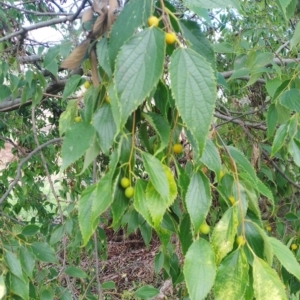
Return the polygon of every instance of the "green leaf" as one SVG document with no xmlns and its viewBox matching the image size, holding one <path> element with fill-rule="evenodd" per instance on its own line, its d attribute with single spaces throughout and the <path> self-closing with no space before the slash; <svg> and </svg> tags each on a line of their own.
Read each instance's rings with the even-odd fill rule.
<svg viewBox="0 0 300 300">
<path fill-rule="evenodd" d="M 288 8 L 292 0 L 276 0 L 276 1 L 281 9 L 286 19 L 288 18 Z"/>
<path fill-rule="evenodd" d="M 27 278 L 23 280 L 22 280 L 18 277 L 12 274 L 11 275 L 11 282 L 10 286 L 12 293 L 13 293 L 19 296 L 23 299 L 25 300 L 29 300 L 29 282 Z"/>
<path fill-rule="evenodd" d="M 253 273 L 254 283 L 253 283 L 255 299 L 258 300 L 287 300 L 287 298 L 284 286 L 274 269 L 273 269 L 264 261 L 258 257 L 254 256 L 253 267 Z"/>
<path fill-rule="evenodd" d="M 5 278 L 3 274 L 1 274 L 0 277 L 0 299 L 4 299 L 4 297 L 6 294 L 6 289 Z"/>
<path fill-rule="evenodd" d="M 21 264 L 19 260 L 15 254 L 9 251 L 6 251 L 5 254 L 4 258 L 7 265 L 11 273 L 18 277 L 22 280 L 23 280 L 23 276 Z"/>
<path fill-rule="evenodd" d="M 294 255 L 286 245 L 282 244 L 282 242 L 272 237 L 267 238 L 271 244 L 274 253 L 282 265 L 288 272 L 292 274 L 299 280 L 300 280 L 300 266 Z"/>
<path fill-rule="evenodd" d="M 159 291 L 155 288 L 149 285 L 144 285 L 146 286 L 141 287 L 134 292 L 134 296 L 140 298 L 144 299 L 148 299 L 154 297 L 159 294 Z"/>
<path fill-rule="evenodd" d="M 183 0 L 184 3 L 187 7 L 192 6 L 197 7 L 210 9 L 217 8 L 225 8 L 229 6 L 231 6 L 237 9 L 239 9 L 239 2 L 236 0 L 212 0 L 208 1 L 204 0 Z"/>
<path fill-rule="evenodd" d="M 149 225 L 153 226 L 153 222 L 151 218 L 151 216 L 148 209 L 146 199 L 146 195 L 147 181 L 146 181 L 139 179 L 136 182 L 135 188 L 134 199 L 134 207 L 136 210 L 136 211 L 140 213 L 147 222 Z"/>
<path fill-rule="evenodd" d="M 159 115 L 154 113 L 148 112 L 147 114 L 143 114 L 143 116 L 148 123 L 152 126 L 160 138 L 160 144 L 158 148 L 155 152 L 154 155 L 158 154 L 160 152 L 166 148 L 169 143 L 170 135 L 171 132 L 170 127 L 168 123 L 163 117 Z"/>
<path fill-rule="evenodd" d="M 221 162 L 220 155 L 217 148 L 214 144 L 210 139 L 207 139 L 203 153 L 200 159 L 201 160 L 203 164 L 205 164 L 207 168 L 214 171 L 217 176 L 218 176 L 221 170 Z"/>
<path fill-rule="evenodd" d="M 238 168 L 242 168 L 245 172 L 249 174 L 250 178 L 252 179 L 255 184 L 257 180 L 255 169 L 254 171 L 254 169 L 249 161 L 244 155 L 241 151 L 236 148 L 232 146 L 228 146 L 226 147 L 231 156 L 234 160 L 236 163 Z"/>
<path fill-rule="evenodd" d="M 102 289 L 115 289 L 116 287 L 114 282 L 112 281 L 109 281 L 102 283 L 101 286 Z"/>
<path fill-rule="evenodd" d="M 73 75 L 73 76 L 69 78 L 64 88 L 63 95 L 63 100 L 70 96 L 74 93 L 75 93 L 82 79 L 80 75 Z"/>
<path fill-rule="evenodd" d="M 86 272 L 83 271 L 79 268 L 73 266 L 69 266 L 65 269 L 65 273 L 70 276 L 78 278 L 87 278 L 87 276 Z"/>
<path fill-rule="evenodd" d="M 215 227 L 212 234 L 211 239 L 212 246 L 215 252 L 216 258 L 216 264 L 218 265 L 225 256 L 232 250 L 235 237 L 237 231 L 238 223 L 237 210 L 237 206 L 233 206 L 226 211 L 222 217 L 218 222 Z"/>
<path fill-rule="evenodd" d="M 238 300 L 242 299 L 248 284 L 249 278 L 248 274 L 249 268 L 246 255 L 243 250 L 243 248 L 239 248 L 223 260 L 217 271 L 217 273 L 214 288 L 214 293 L 215 299 L 230 300 Z"/>
<path fill-rule="evenodd" d="M 180 26 L 182 30 L 184 36 L 191 44 L 190 48 L 194 50 L 205 58 L 211 65 L 214 70 L 215 68 L 215 54 L 213 49 L 209 41 L 203 33 L 201 32 L 200 25 L 196 22 L 188 20 L 180 20 Z"/>
<path fill-rule="evenodd" d="M 216 274 L 216 269 L 214 255 L 213 251 L 209 243 L 201 238 L 193 242 L 188 251 L 185 257 L 183 271 L 189 294 L 190 300 L 201 300 L 205 298 L 213 286 Z"/>
<path fill-rule="evenodd" d="M 74 118 L 76 117 L 78 110 L 78 105 L 77 100 L 69 100 L 68 103 L 66 110 L 60 115 L 59 124 L 59 134 L 61 137 L 73 122 L 74 124 Z"/>
<path fill-rule="evenodd" d="M 112 205 L 111 203 L 111 208 L 113 219 L 113 223 L 112 221 L 111 227 L 113 227 L 117 224 L 124 213 L 128 205 L 129 199 L 125 196 L 124 189 L 119 185 L 121 184 L 116 184 L 115 188 L 114 189 L 114 197 Z M 135 188 L 135 192 L 134 197 L 136 194 L 136 185 Z"/>
<path fill-rule="evenodd" d="M 40 294 L 40 300 L 53 300 L 54 298 L 54 294 L 52 289 L 51 288 L 50 286 L 49 288 L 43 289 Z"/>
<path fill-rule="evenodd" d="M 27 276 L 32 279 L 33 275 L 33 270 L 35 266 L 35 260 L 34 256 L 31 251 L 30 251 L 26 248 L 22 246 L 21 246 L 19 254 L 22 267 Z"/>
<path fill-rule="evenodd" d="M 99 143 L 102 150 L 104 154 L 109 155 L 109 152 L 114 140 L 114 137 L 116 133 L 116 126 L 113 117 L 111 107 L 109 104 L 104 103 L 96 112 L 94 115 L 93 120 L 93 125 L 96 130 L 97 133 L 99 138 Z"/>
<path fill-rule="evenodd" d="M 109 59 L 108 48 L 108 43 L 107 38 L 103 37 L 105 38 L 100 39 L 100 40 L 97 44 L 96 48 L 96 52 L 99 64 L 108 76 L 110 78 L 111 78 L 112 72 Z"/>
<path fill-rule="evenodd" d="M 170 103 L 169 102 L 171 95 L 170 96 L 170 91 L 166 85 L 161 81 L 159 81 L 153 97 L 154 97 L 156 107 L 158 108 L 160 112 L 163 116 L 167 116 Z"/>
<path fill-rule="evenodd" d="M 40 227 L 34 224 L 30 224 L 26 226 L 25 226 L 22 231 L 22 235 L 28 236 L 35 235 L 40 229 Z"/>
<path fill-rule="evenodd" d="M 180 242 L 181 248 L 183 255 L 185 255 L 193 241 L 193 239 L 191 231 L 191 223 L 190 218 L 188 214 L 185 214 L 185 215 L 181 220 L 179 227 L 179 234 L 178 234 Z"/>
<path fill-rule="evenodd" d="M 148 174 L 149 177 L 154 188 L 158 193 L 161 197 L 163 199 L 166 201 L 168 200 L 169 196 L 168 180 L 166 174 L 165 174 L 163 165 L 158 159 L 151 155 L 147 153 L 143 152 L 142 157 L 145 169 Z"/>
<path fill-rule="evenodd" d="M 131 0 L 125 5 L 120 14 L 114 23 L 111 30 L 110 35 L 109 52 L 108 52 L 111 64 L 113 66 L 115 62 L 117 55 L 119 52 L 122 45 L 133 35 L 137 28 L 138 28 L 146 23 L 147 19 L 150 15 L 151 9 L 153 5 L 150 0 Z"/>
<path fill-rule="evenodd" d="M 93 223 L 92 225 L 91 218 L 91 213 L 93 202 L 95 201 L 96 189 L 97 185 L 95 184 L 91 185 L 85 189 L 82 193 L 79 201 L 78 214 L 79 225 L 81 233 L 83 238 L 84 244 L 86 244 L 93 233 L 95 229 L 95 227 Z"/>
<path fill-rule="evenodd" d="M 60 49 L 59 46 L 55 46 L 57 47 L 50 47 L 46 54 L 44 58 L 43 63 L 44 68 L 51 72 L 55 77 L 57 76 L 58 68 L 57 60 L 56 59 L 59 53 L 60 53 Z"/>
<path fill-rule="evenodd" d="M 272 146 L 271 155 L 272 156 L 274 156 L 281 148 L 284 144 L 288 129 L 288 123 L 285 123 L 281 125 L 276 132 Z"/>
<path fill-rule="evenodd" d="M 95 131 L 92 125 L 83 121 L 77 123 L 73 123 L 71 126 L 66 132 L 62 147 L 62 163 L 61 170 L 64 170 L 78 159 L 83 156 L 85 152 L 90 146 L 93 142 Z"/>
<path fill-rule="evenodd" d="M 31 245 L 31 247 L 33 252 L 37 259 L 41 260 L 40 261 L 52 263 L 58 263 L 55 253 L 54 249 L 48 244 L 44 242 L 36 242 Z"/>
<path fill-rule="evenodd" d="M 177 194 L 177 190 L 173 175 L 169 168 L 163 165 L 163 170 L 165 175 L 167 179 L 167 184 L 164 188 L 168 190 L 168 199 L 162 198 L 161 193 L 159 193 L 151 181 L 148 182 L 146 190 L 146 200 L 147 206 L 155 227 L 156 228 L 159 226 L 168 207 L 172 204 L 175 199 Z"/>
<path fill-rule="evenodd" d="M 92 143 L 90 147 L 86 152 L 84 158 L 84 164 L 82 170 L 78 175 L 80 175 L 84 173 L 84 172 L 95 159 L 99 154 L 101 152 L 100 145 L 99 147 L 97 136 L 95 135 Z"/>
<path fill-rule="evenodd" d="M 155 27 L 151 27 L 144 30 L 132 37 L 121 49 L 116 62 L 116 69 L 114 77 L 117 94 L 119 98 L 119 103 L 121 114 L 120 124 L 119 128 L 122 128 L 129 116 L 145 99 L 150 93 L 154 87 L 158 82 L 163 70 L 165 51 L 165 36 L 162 30 Z"/>
<path fill-rule="evenodd" d="M 220 53 L 234 53 L 235 51 L 231 43 L 227 42 L 220 42 L 222 43 L 217 43 L 213 44 L 213 48 L 215 52 Z"/>
<path fill-rule="evenodd" d="M 292 89 L 284 91 L 280 96 L 279 99 L 280 104 L 289 109 L 293 111 L 300 112 L 300 104 L 299 100 L 300 96 L 300 89 L 298 89 L 292 88 Z"/>
<path fill-rule="evenodd" d="M 50 238 L 49 244 L 52 245 L 56 244 L 57 242 L 61 241 L 62 238 L 65 232 L 65 227 L 62 225 L 58 225 L 53 231 Z"/>
<path fill-rule="evenodd" d="M 257 179 L 257 191 L 261 194 L 266 197 L 270 200 L 273 207 L 274 208 L 275 208 L 275 204 L 273 195 L 270 189 L 258 178 Z"/>
<path fill-rule="evenodd" d="M 1 101 L 5 99 L 11 95 L 11 91 L 8 86 L 1 84 L 0 85 L 0 104 L 1 102 Z"/>
<path fill-rule="evenodd" d="M 293 160 L 298 167 L 300 167 L 300 141 L 296 139 L 292 139 L 289 143 L 289 152 L 291 155 L 293 159 Z"/>
<path fill-rule="evenodd" d="M 216 83 L 213 70 L 208 62 L 200 55 L 191 49 L 185 48 L 179 48 L 173 52 L 170 61 L 170 71 L 171 87 L 175 98 L 175 102 L 179 112 L 183 120 L 192 134 L 197 143 L 198 149 L 193 149 L 201 156 L 212 120 L 216 96 Z"/>
<path fill-rule="evenodd" d="M 300 21 L 299 21 L 296 26 L 293 36 L 291 40 L 291 48 L 293 48 L 297 46 L 299 44 L 300 40 Z"/>
<path fill-rule="evenodd" d="M 245 239 L 246 238 L 248 244 L 256 255 L 262 258 L 264 258 L 264 249 L 265 251 L 264 239 L 259 228 L 256 224 L 249 220 L 247 220 L 244 224 Z"/>
<path fill-rule="evenodd" d="M 200 171 L 199 171 L 193 175 L 189 184 L 186 196 L 186 202 L 187 210 L 190 216 L 195 232 L 197 232 L 202 223 L 205 221 L 207 215 L 212 202 L 210 190 L 210 183 L 206 176 Z"/>
</svg>

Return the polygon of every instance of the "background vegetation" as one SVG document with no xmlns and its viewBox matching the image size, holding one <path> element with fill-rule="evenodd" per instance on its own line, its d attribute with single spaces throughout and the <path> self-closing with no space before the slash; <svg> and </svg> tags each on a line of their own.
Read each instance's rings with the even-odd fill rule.
<svg viewBox="0 0 300 300">
<path fill-rule="evenodd" d="M 117 0 L 73 1 L 5 1 L 0 1 L 0 148 L 11 145 L 14 159 L 1 166 L 0 176 L 0 299 L 164 299 L 180 299 L 265 300 L 300 299 L 299 235 L 300 143 L 299 111 L 300 86 L 298 49 L 300 40 L 299 5 L 297 0 L 240 1 L 236 0 L 209 1 L 203 0 L 130 0 L 120 4 Z M 154 249 L 152 258 L 154 280 L 139 279 L 140 273 L 125 286 L 113 277 L 104 281 L 105 262 L 109 262 L 112 249 L 109 245 L 118 232 L 123 245 L 144 242 L 133 255 L 135 261 L 145 260 L 146 249 Z M 122 259 L 121 255 L 109 267 L 108 272 L 117 272 Z M 45 39 L 50 29 L 57 34 L 53 41 Z"/>
</svg>

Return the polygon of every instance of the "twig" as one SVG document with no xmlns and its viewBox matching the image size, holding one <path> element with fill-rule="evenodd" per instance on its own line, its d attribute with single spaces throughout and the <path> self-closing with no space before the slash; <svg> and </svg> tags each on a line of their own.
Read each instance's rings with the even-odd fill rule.
<svg viewBox="0 0 300 300">
<path fill-rule="evenodd" d="M 97 283 L 98 299 L 98 300 L 102 300 L 103 299 L 103 295 L 101 286 L 100 277 L 99 264 L 98 249 L 97 230 L 98 229 L 96 229 L 93 235 L 94 241 L 94 247 L 95 265 L 95 273 Z M 94 160 L 93 167 L 93 183 L 96 183 L 97 179 L 97 167 L 96 160 Z"/>
<path fill-rule="evenodd" d="M 21 225 L 25 225 L 25 223 L 23 223 L 23 222 L 16 219 L 0 211 L 0 215 L 1 215 L 7 218 L 16 223 Z"/>
<path fill-rule="evenodd" d="M 24 164 L 28 161 L 37 153 L 47 146 L 51 144 L 60 143 L 62 140 L 62 138 L 55 138 L 53 139 L 48 141 L 36 148 L 20 161 L 17 168 L 17 173 L 15 178 L 12 182 L 7 190 L 4 194 L 0 199 L 0 205 L 4 201 L 9 194 L 13 188 L 17 183 L 21 176 L 21 169 Z"/>
</svg>

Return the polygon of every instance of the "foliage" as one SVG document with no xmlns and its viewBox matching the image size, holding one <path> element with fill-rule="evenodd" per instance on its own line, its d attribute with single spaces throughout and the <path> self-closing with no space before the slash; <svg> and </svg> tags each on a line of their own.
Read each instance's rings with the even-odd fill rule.
<svg viewBox="0 0 300 300">
<path fill-rule="evenodd" d="M 0 252 L 0 299 L 105 299 L 117 288 L 114 282 L 100 282 L 98 260 L 106 260 L 106 239 L 104 225 L 123 230 L 128 234 L 139 231 L 147 247 L 153 235 L 159 239 L 161 246 L 154 263 L 157 273 L 161 271 L 164 280 L 170 278 L 180 299 L 247 299 L 267 300 L 298 299 L 300 292 L 300 249 L 299 178 L 300 156 L 299 96 L 300 92 L 299 67 L 299 3 L 295 0 L 240 1 L 236 0 L 209 1 L 199 0 L 167 1 L 131 0 L 119 8 L 117 1 L 109 0 L 109 7 L 102 1 L 94 1 L 93 12 L 85 0 L 77 9 L 70 8 L 71 14 L 64 14 L 64 4 L 21 2 L 5 1 L 0 3 L 0 51 L 2 59 L 0 63 L 0 147 L 11 142 L 16 159 L 5 165 L 0 174 L 1 235 Z M 30 38 L 30 31 L 48 26 L 64 35 L 57 43 L 41 43 Z M 159 286 L 145 285 L 118 296 L 147 299 L 159 295 Z M 62 61 L 65 68 L 81 62 L 81 67 L 70 71 L 60 68 Z M 85 268 L 79 264 L 83 256 L 88 257 L 89 267 Z M 172 34 L 172 43 L 166 42 L 166 33 Z M 80 28 L 75 21 L 79 16 L 83 19 Z M 75 39 L 78 47 L 70 54 Z M 45 191 L 50 188 L 51 198 Z"/>
</svg>

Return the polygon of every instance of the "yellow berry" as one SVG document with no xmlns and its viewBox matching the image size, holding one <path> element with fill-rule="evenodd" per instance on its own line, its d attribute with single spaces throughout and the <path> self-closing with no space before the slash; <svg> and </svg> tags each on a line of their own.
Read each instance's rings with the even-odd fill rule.
<svg viewBox="0 0 300 300">
<path fill-rule="evenodd" d="M 107 95 L 105 98 L 105 102 L 109 104 L 110 103 L 110 99 Z"/>
<path fill-rule="evenodd" d="M 267 224 L 266 229 L 269 233 L 272 229 L 273 228 L 269 225 L 268 226 Z"/>
<path fill-rule="evenodd" d="M 90 83 L 87 81 L 85 81 L 84 84 L 84 88 L 87 89 L 90 87 Z"/>
<path fill-rule="evenodd" d="M 134 188 L 131 186 L 130 186 L 126 188 L 125 191 L 125 195 L 127 198 L 131 198 L 134 194 Z"/>
<path fill-rule="evenodd" d="M 176 154 L 181 154 L 183 150 L 183 148 L 181 144 L 174 144 L 173 147 L 173 152 Z"/>
<path fill-rule="evenodd" d="M 176 34 L 173 32 L 169 32 L 165 34 L 165 40 L 167 44 L 171 45 L 175 43 L 177 38 L 176 39 Z"/>
<path fill-rule="evenodd" d="M 245 238 L 242 236 L 238 236 L 236 239 L 236 244 L 237 242 L 238 246 L 243 246 L 245 243 Z"/>
<path fill-rule="evenodd" d="M 221 170 L 219 173 L 219 179 L 221 180 L 225 174 L 224 171 Z"/>
<path fill-rule="evenodd" d="M 199 228 L 200 233 L 204 234 L 208 234 L 210 232 L 210 228 L 209 225 L 208 225 L 205 223 L 203 223 Z"/>
<path fill-rule="evenodd" d="M 228 199 L 232 206 L 235 202 L 235 198 L 233 196 L 229 196 Z"/>
<path fill-rule="evenodd" d="M 157 17 L 153 16 L 152 16 L 148 18 L 147 23 L 150 28 L 152 26 L 157 27 L 159 23 L 159 19 Z"/>
<path fill-rule="evenodd" d="M 76 116 L 74 119 L 74 121 L 78 123 L 78 122 L 82 122 L 80 121 L 82 120 L 80 116 Z"/>
<path fill-rule="evenodd" d="M 130 181 L 127 177 L 123 177 L 120 182 L 121 186 L 124 188 L 126 188 L 130 186 Z"/>
<path fill-rule="evenodd" d="M 298 247 L 298 245 L 294 243 L 292 244 L 291 245 L 291 250 L 296 250 Z"/>
</svg>

